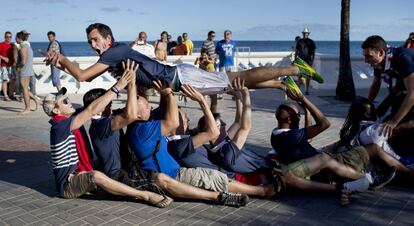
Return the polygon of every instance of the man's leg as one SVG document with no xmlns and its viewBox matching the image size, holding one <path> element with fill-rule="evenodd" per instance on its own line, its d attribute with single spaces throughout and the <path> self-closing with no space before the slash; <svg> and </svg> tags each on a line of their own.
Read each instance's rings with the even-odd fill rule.
<svg viewBox="0 0 414 226">
<path fill-rule="evenodd" d="M 384 151 L 382 148 L 375 144 L 372 144 L 368 145 L 364 145 L 364 146 L 368 153 L 370 157 L 370 158 L 375 157 L 380 159 L 385 162 L 386 165 L 396 167 L 397 170 L 411 177 L 414 177 L 414 171 L 409 169 L 396 159 Z"/>
<path fill-rule="evenodd" d="M 262 186 L 254 186 L 242 183 L 235 180 L 229 180 L 228 186 L 228 190 L 231 192 L 236 193 L 241 193 L 246 194 L 250 196 L 253 196 L 265 198 L 269 198 L 276 194 L 275 193 L 275 192 L 273 184 L 270 184 Z"/>
<path fill-rule="evenodd" d="M 261 86 L 256 86 L 257 84 L 275 79 L 276 78 L 289 75 L 299 75 L 299 71 L 298 67 L 294 66 L 288 66 L 286 67 L 259 67 L 244 71 L 236 72 L 227 72 L 228 77 L 231 83 L 236 77 L 239 77 L 246 82 L 245 83 L 246 87 L 251 88 L 268 88 Z"/>
</svg>

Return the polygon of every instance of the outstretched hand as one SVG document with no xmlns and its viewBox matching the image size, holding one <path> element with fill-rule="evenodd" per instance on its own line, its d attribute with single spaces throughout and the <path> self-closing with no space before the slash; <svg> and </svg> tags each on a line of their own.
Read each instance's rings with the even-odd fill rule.
<svg viewBox="0 0 414 226">
<path fill-rule="evenodd" d="M 45 54 L 46 58 L 42 61 L 46 62 L 46 65 L 52 65 L 62 70 L 66 70 L 65 69 L 61 63 L 60 63 L 64 56 L 60 54 L 54 54 L 49 53 Z"/>
<path fill-rule="evenodd" d="M 133 81 L 135 82 L 135 76 L 136 78 L 135 72 L 138 66 L 134 63 L 130 64 L 129 59 L 125 65 L 125 62 L 122 62 L 124 69 L 125 69 L 123 74 L 116 84 L 116 87 L 120 90 L 125 88 L 129 83 Z"/>
<path fill-rule="evenodd" d="M 153 88 L 158 91 L 161 95 L 168 94 L 172 93 L 173 92 L 171 88 L 170 88 L 168 84 L 166 84 L 159 80 L 155 80 L 154 82 L 153 80 Z"/>
<path fill-rule="evenodd" d="M 136 72 L 139 66 L 139 64 L 134 61 L 127 59 L 126 61 L 122 61 L 122 66 L 124 70 L 124 72 L 123 74 L 129 73 L 133 73 L 131 74 L 135 76 L 132 76 L 130 83 L 135 83 L 136 81 Z"/>
<path fill-rule="evenodd" d="M 184 94 L 191 99 L 195 101 L 200 102 L 204 101 L 204 97 L 201 93 L 191 86 L 186 84 L 185 84 L 181 86 Z"/>
</svg>

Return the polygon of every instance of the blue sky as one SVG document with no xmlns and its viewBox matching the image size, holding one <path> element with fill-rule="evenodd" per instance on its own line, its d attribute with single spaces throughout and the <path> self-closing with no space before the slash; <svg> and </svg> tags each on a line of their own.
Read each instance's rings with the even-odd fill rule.
<svg viewBox="0 0 414 226">
<path fill-rule="evenodd" d="M 216 30 L 220 39 L 225 29 L 232 29 L 234 40 L 291 40 L 302 31 L 305 25 L 311 30 L 311 37 L 315 40 L 339 40 L 340 20 L 340 0 L 209 0 L 202 1 L 192 0 L 169 1 L 165 0 L 150 1 L 128 0 L 20 0 L 18 5 L 15 1 L 2 2 L 2 19 L 0 23 L 0 34 L 9 29 L 14 33 L 24 28 L 32 33 L 31 41 L 47 41 L 46 32 L 53 29 L 57 34 L 58 41 L 86 41 L 85 29 L 90 23 L 99 22 L 107 24 L 112 28 L 116 39 L 121 40 L 133 40 L 137 35 L 139 31 L 146 31 L 150 41 L 158 38 L 161 31 L 166 30 L 175 37 L 183 32 L 188 32 L 191 40 L 204 40 L 209 30 Z M 414 31 L 414 17 L 411 0 L 352 0 L 351 5 L 351 40 L 364 40 L 368 35 L 377 34 L 381 35 L 387 40 L 404 40 L 410 32 Z"/>
</svg>

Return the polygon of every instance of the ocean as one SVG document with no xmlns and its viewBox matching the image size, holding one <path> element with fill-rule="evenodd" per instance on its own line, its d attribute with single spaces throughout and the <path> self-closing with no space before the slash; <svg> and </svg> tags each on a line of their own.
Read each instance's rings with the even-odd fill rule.
<svg viewBox="0 0 414 226">
<path fill-rule="evenodd" d="M 291 51 L 294 44 L 294 41 L 236 41 L 237 47 L 245 47 L 240 49 L 240 51 L 261 52 L 288 51 Z M 82 42 L 61 42 L 64 52 L 65 56 L 96 56 L 96 52 L 92 51 L 88 44 L 86 40 Z M 322 54 L 330 54 L 339 55 L 339 41 L 315 41 L 317 48 L 316 52 Z M 362 56 L 361 45 L 362 41 L 350 41 L 350 52 L 352 56 Z M 43 57 L 35 50 L 40 49 L 46 50 L 48 46 L 49 42 L 31 42 L 35 57 Z M 388 42 L 388 44 L 395 47 L 400 46 L 404 43 L 401 41 L 391 41 L 393 42 Z M 196 50 L 200 50 L 203 41 L 193 41 Z M 131 42 L 123 42 L 128 44 Z"/>
</svg>

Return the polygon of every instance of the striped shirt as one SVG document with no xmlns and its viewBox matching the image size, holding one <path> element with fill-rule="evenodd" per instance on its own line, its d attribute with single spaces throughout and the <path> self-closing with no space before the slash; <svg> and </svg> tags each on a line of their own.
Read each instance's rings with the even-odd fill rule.
<svg viewBox="0 0 414 226">
<path fill-rule="evenodd" d="M 55 177 L 56 183 L 56 187 L 60 195 L 63 196 L 64 189 L 68 178 L 70 174 L 74 172 L 77 168 L 78 162 L 78 156 L 76 146 L 75 136 L 70 128 L 72 121 L 74 117 L 70 117 L 62 120 L 57 121 L 53 120 L 53 119 L 49 121 L 52 125 L 50 132 L 50 144 L 52 164 L 53 170 Z"/>
<path fill-rule="evenodd" d="M 215 46 L 214 41 L 206 40 L 203 43 L 202 48 L 203 48 L 207 49 L 210 57 L 215 58 Z"/>
</svg>

